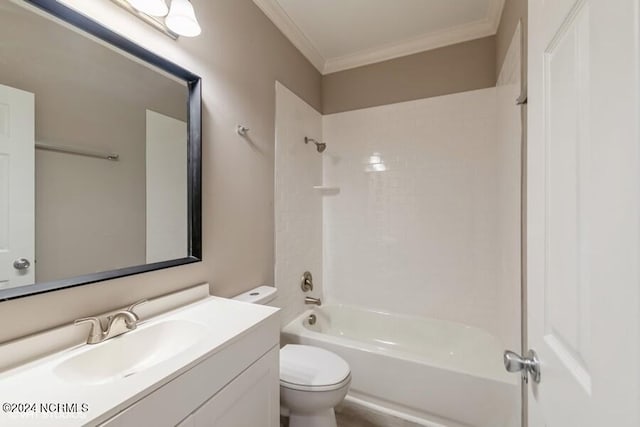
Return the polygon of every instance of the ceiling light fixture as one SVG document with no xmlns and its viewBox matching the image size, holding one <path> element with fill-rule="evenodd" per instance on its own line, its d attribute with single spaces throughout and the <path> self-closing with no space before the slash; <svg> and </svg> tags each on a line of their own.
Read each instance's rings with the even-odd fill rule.
<svg viewBox="0 0 640 427">
<path fill-rule="evenodd" d="M 201 33 L 201 28 L 197 20 L 193 6 L 189 0 L 172 0 L 169 13 L 165 19 L 165 23 L 169 29 L 178 34 L 187 37 L 195 37 Z"/>
<path fill-rule="evenodd" d="M 196 17 L 194 9 L 189 0 L 111 0 L 111 1 L 166 35 L 175 40 L 180 36 L 191 37 L 195 37 L 201 33 L 201 28 Z"/>
<path fill-rule="evenodd" d="M 141 12 L 151 16 L 158 17 L 164 17 L 169 13 L 169 9 L 165 1 L 166 0 L 128 0 L 132 7 Z"/>
</svg>

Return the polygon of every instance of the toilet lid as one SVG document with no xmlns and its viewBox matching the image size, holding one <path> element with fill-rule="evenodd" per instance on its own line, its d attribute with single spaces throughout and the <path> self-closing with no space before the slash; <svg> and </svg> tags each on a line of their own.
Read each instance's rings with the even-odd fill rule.
<svg viewBox="0 0 640 427">
<path fill-rule="evenodd" d="M 327 386 L 340 385 L 350 376 L 350 368 L 346 361 L 337 355 L 321 348 L 303 345 L 292 345 L 290 344 L 283 347 L 280 351 L 280 381 L 282 385 L 300 386 L 306 388 L 326 388 Z"/>
</svg>

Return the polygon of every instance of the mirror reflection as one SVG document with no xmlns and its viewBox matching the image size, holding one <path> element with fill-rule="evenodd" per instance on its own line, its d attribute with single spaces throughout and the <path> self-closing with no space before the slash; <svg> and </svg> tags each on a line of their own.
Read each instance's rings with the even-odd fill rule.
<svg viewBox="0 0 640 427">
<path fill-rule="evenodd" d="M 187 158 L 187 87 L 185 83 L 78 31 L 15 3 L 3 0 L 0 4 L 0 289 L 61 280 L 77 276 L 188 257 Z"/>
</svg>

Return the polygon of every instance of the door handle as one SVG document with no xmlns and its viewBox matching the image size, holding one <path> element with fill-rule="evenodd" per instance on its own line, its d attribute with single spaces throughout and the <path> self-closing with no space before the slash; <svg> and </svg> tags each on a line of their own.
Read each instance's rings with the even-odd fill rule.
<svg viewBox="0 0 640 427">
<path fill-rule="evenodd" d="M 529 350 L 527 357 L 523 357 L 511 351 L 504 351 L 504 365 L 506 370 L 511 373 L 522 372 L 525 383 L 528 383 L 528 376 L 530 373 L 535 383 L 540 383 L 541 377 L 540 361 L 535 351 L 533 350 Z"/>
<path fill-rule="evenodd" d="M 13 263 L 13 267 L 17 270 L 21 270 L 20 271 L 26 270 L 30 268 L 31 264 L 29 260 L 25 258 L 18 258 L 20 259 L 16 259 Z"/>
</svg>

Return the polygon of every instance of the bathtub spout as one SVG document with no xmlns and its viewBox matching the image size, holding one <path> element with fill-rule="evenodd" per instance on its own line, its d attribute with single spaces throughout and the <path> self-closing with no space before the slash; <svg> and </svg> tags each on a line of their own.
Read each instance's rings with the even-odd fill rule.
<svg viewBox="0 0 640 427">
<path fill-rule="evenodd" d="M 321 306 L 322 303 L 321 302 L 320 298 L 315 298 L 306 296 L 304 302 L 308 305 L 314 305 Z"/>
</svg>

